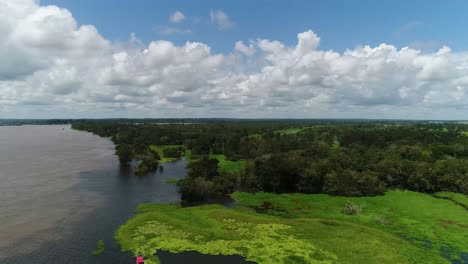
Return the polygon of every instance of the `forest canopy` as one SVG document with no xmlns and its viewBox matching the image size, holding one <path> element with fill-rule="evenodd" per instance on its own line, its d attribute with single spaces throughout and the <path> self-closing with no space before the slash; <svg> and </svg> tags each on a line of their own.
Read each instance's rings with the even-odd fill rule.
<svg viewBox="0 0 468 264">
<path fill-rule="evenodd" d="M 140 167 L 139 175 L 156 169 L 160 160 L 185 156 L 188 161 L 189 176 L 177 183 L 184 201 L 197 201 L 222 196 L 237 190 L 253 192 L 261 191 L 280 193 L 322 193 L 347 196 L 373 196 L 382 194 L 389 189 L 404 189 L 428 193 L 447 191 L 468 194 L 468 125 L 455 122 L 430 122 L 376 121 L 372 122 L 358 121 L 272 121 L 231 121 L 216 120 L 204 123 L 168 123 L 164 124 L 84 121 L 72 124 L 73 129 L 89 131 L 104 137 L 110 137 L 116 145 L 116 152 L 122 165 L 136 159 Z"/>
</svg>

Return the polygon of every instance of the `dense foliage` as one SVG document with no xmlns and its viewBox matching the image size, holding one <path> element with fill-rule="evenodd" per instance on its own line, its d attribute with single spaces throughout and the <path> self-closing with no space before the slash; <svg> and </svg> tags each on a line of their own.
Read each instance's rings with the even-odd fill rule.
<svg viewBox="0 0 468 264">
<path fill-rule="evenodd" d="M 156 146 L 184 146 L 165 150 L 159 153 L 171 157 L 179 157 L 190 150 L 189 176 L 178 184 L 184 200 L 198 200 L 229 193 L 236 189 L 282 193 L 300 192 L 305 193 L 323 193 L 350 196 L 371 196 L 383 194 L 388 188 L 398 188 L 430 193 L 448 191 L 468 194 L 468 137 L 466 133 L 468 125 L 460 123 L 332 121 L 289 121 L 218 122 L 183 124 L 147 124 L 83 122 L 73 124 L 73 128 L 92 132 L 101 136 L 110 137 L 116 145 L 116 153 L 123 165 L 136 158 L 146 163 L 142 157 L 162 158 L 153 156 L 150 150 Z"/>
</svg>

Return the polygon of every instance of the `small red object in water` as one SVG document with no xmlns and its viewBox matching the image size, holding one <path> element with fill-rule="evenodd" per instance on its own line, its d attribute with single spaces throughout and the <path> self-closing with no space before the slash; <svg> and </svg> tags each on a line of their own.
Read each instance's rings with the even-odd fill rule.
<svg viewBox="0 0 468 264">
<path fill-rule="evenodd" d="M 139 264 L 143 264 L 144 262 L 144 258 L 142 256 L 138 256 L 136 259 L 136 263 Z"/>
</svg>

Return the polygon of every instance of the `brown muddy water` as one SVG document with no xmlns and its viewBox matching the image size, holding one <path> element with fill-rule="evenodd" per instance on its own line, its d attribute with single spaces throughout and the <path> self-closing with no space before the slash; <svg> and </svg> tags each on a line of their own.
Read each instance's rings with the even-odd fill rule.
<svg viewBox="0 0 468 264">
<path fill-rule="evenodd" d="M 85 132 L 72 130 L 69 126 L 36 126 L 0 126 L 0 263 L 17 264 L 48 264 L 52 263 L 85 264 L 111 263 L 116 264 L 134 263 L 132 256 L 121 252 L 112 236 L 118 227 L 131 217 L 136 206 L 143 202 L 179 202 L 180 198 L 175 186 L 164 181 L 168 178 L 183 178 L 186 174 L 186 162 L 182 160 L 163 164 L 165 170 L 144 176 L 134 176 L 132 169 L 121 169 L 114 153 L 114 145 L 110 140 Z M 201 263 L 251 263 L 238 256 L 212 256 L 191 252 L 177 254 L 161 251 L 160 256 L 162 264 Z M 99 256 L 93 256 L 92 251 L 97 249 L 96 243 L 100 240 L 105 241 L 105 252 Z"/>
<path fill-rule="evenodd" d="M 165 183 L 165 178 L 183 178 L 186 174 L 184 161 L 180 161 L 164 164 L 164 171 L 142 177 L 134 176 L 132 171 L 120 169 L 117 158 L 114 154 L 114 145 L 110 140 L 88 133 L 71 130 L 69 126 L 0 126 L 0 263 L 133 263 L 132 258 L 126 254 L 121 253 L 112 236 L 116 229 L 131 216 L 136 205 L 142 202 L 176 202 L 180 199 L 174 185 Z M 102 256 L 92 256 L 91 252 L 96 249 L 96 242 L 101 239 L 105 242 L 106 248 Z"/>
</svg>

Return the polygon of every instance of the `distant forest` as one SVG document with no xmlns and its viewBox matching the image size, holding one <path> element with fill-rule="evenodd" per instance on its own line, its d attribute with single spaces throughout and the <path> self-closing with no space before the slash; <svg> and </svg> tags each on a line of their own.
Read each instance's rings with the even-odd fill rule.
<svg viewBox="0 0 468 264">
<path fill-rule="evenodd" d="M 322 193 L 349 196 L 370 196 L 381 195 L 388 189 L 398 188 L 428 193 L 447 191 L 468 194 L 468 125 L 458 122 L 419 122 L 348 120 L 220 120 L 214 119 L 203 122 L 195 122 L 191 119 L 168 122 L 146 122 L 129 120 L 122 122 L 90 120 L 72 123 L 74 129 L 88 131 L 103 137 L 109 137 L 116 145 L 116 152 L 122 165 L 126 166 L 133 160 L 137 161 L 136 173 L 142 175 L 155 170 L 165 161 L 184 157 L 189 161 L 187 178 L 176 182 L 184 201 L 191 202 L 224 196 L 238 190 L 253 192 L 261 191 L 279 193 Z"/>
</svg>

